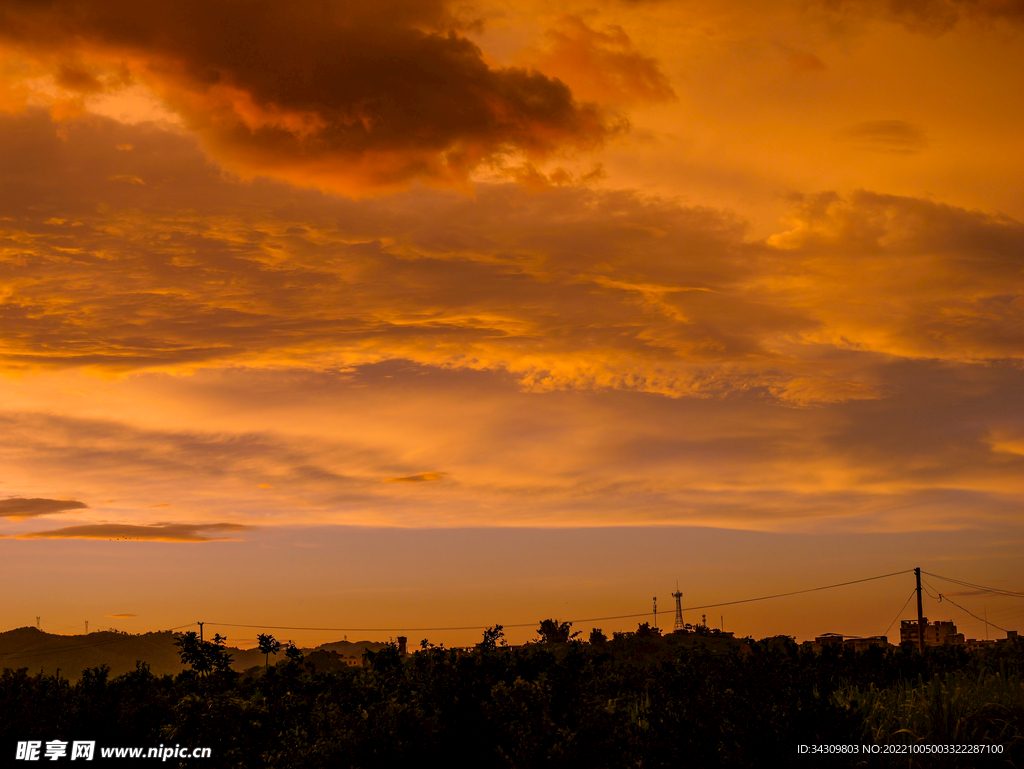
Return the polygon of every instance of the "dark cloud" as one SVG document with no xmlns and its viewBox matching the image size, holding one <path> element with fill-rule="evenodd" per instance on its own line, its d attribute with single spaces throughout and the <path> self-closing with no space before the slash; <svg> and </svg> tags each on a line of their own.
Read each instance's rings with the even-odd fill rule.
<svg viewBox="0 0 1024 769">
<path fill-rule="evenodd" d="M 32 498 L 12 497 L 0 501 L 0 517 L 17 518 L 28 518 L 73 510 L 88 509 L 89 505 L 75 500 L 60 500 L 41 498 Z"/>
<path fill-rule="evenodd" d="M 442 472 L 422 472 L 413 475 L 389 478 L 385 482 L 394 483 L 415 483 L 435 481 L 441 480 L 446 474 Z"/>
<path fill-rule="evenodd" d="M 920 127 L 905 121 L 897 120 L 879 120 L 859 123 L 844 129 L 839 134 L 840 138 L 851 143 L 860 148 L 882 152 L 898 154 L 913 154 L 921 151 L 927 144 L 925 133 Z"/>
<path fill-rule="evenodd" d="M 512 151 L 539 157 L 563 148 L 593 147 L 618 127 L 591 105 L 578 103 L 563 82 L 523 68 L 488 66 L 480 49 L 458 32 L 459 23 L 440 2 L 406 0 L 368 4 L 306 0 L 285 4 L 263 0 L 245 3 L 159 2 L 140 4 L 123 0 L 100 4 L 58 0 L 43 3 L 9 0 L 0 7 L 0 39 L 56 68 L 58 83 L 81 93 L 115 88 L 136 78 L 147 82 L 221 157 L 246 173 L 268 174 L 303 183 L 355 191 L 401 185 L 416 177 L 437 183 L 461 183 L 478 163 Z"/>
<path fill-rule="evenodd" d="M 231 523 L 187 524 L 163 523 L 147 525 L 139 525 L 107 523 L 103 524 L 86 524 L 9 536 L 9 538 L 26 539 L 90 539 L 183 542 L 233 541 L 237 533 L 253 530 L 252 526 Z"/>
</svg>

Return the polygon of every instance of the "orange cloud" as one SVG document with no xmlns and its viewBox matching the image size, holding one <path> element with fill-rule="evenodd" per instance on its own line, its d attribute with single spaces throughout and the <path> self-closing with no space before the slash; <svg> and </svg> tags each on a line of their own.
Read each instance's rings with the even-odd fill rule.
<svg viewBox="0 0 1024 769">
<path fill-rule="evenodd" d="M 264 0 L 240 6 L 196 2 L 161 2 L 142 5 L 121 0 L 99 7 L 59 0 L 49 4 L 7 3 L 0 11 L 0 40 L 51 70 L 58 86 L 81 95 L 119 89 L 136 80 L 146 83 L 201 136 L 213 153 L 245 175 L 264 174 L 296 182 L 355 192 L 403 187 L 414 179 L 442 185 L 463 184 L 474 167 L 510 152 L 540 158 L 562 149 L 598 146 L 615 128 L 594 105 L 578 103 L 563 82 L 524 68 L 489 68 L 479 48 L 458 33 L 459 24 L 442 3 L 406 0 L 362 6 L 309 0 L 285 5 Z"/>
<path fill-rule="evenodd" d="M 94 119 L 64 125 L 65 139 L 55 137 L 46 116 L 29 112 L 4 123 L 10 219 L 0 226 L 8 298 L 0 307 L 5 335 L 0 357 L 8 370 L 83 367 L 111 373 L 153 369 L 187 371 L 199 366 L 341 367 L 408 359 L 422 365 L 509 372 L 528 390 L 623 389 L 680 397 L 717 395 L 758 389 L 798 404 L 876 397 L 879 389 L 867 358 L 836 356 L 836 351 L 973 361 L 1023 358 L 1018 277 L 1010 259 L 1024 241 L 1020 222 L 916 199 L 866 193 L 809 195 L 797 202 L 787 229 L 762 241 L 747 239 L 743 222 L 726 213 L 621 191 L 562 186 L 531 193 L 515 185 L 478 185 L 475 198 L 418 191 L 385 201 L 354 202 L 272 185 L 240 185 L 224 179 L 181 136 Z M 146 185 L 126 185 L 109 179 L 124 174 L 147 180 Z"/>
<path fill-rule="evenodd" d="M 435 481 L 442 479 L 447 474 L 440 472 L 423 472 L 407 476 L 389 478 L 384 482 L 395 483 L 415 483 Z"/>
<path fill-rule="evenodd" d="M 882 152 L 900 154 L 912 154 L 920 151 L 928 145 L 924 132 L 920 127 L 902 120 L 880 120 L 859 123 L 844 129 L 839 133 L 839 138 L 849 142 L 859 148 Z"/>
<path fill-rule="evenodd" d="M 840 16 L 873 16 L 900 23 L 910 30 L 935 35 L 949 31 L 962 20 L 987 22 L 1000 21 L 1019 23 L 1024 20 L 1024 6 L 1017 0 L 820 0 L 822 6 Z"/>
<path fill-rule="evenodd" d="M 543 71 L 564 80 L 583 98 L 615 107 L 670 101 L 676 96 L 667 78 L 654 58 L 641 54 L 621 27 L 612 25 L 600 31 L 590 28 L 580 17 L 568 15 L 561 18 L 558 24 L 546 33 L 547 48 L 533 51 L 529 58 Z"/>
<path fill-rule="evenodd" d="M 11 497 L 0 501 L 0 517 L 17 518 L 24 518 L 82 509 L 88 509 L 88 505 L 75 500 L 59 500 L 39 498 L 33 498 Z"/>
<path fill-rule="evenodd" d="M 7 538 L 24 539 L 90 539 L 135 541 L 155 541 L 192 543 L 214 541 L 238 541 L 228 536 L 221 536 L 252 530 L 251 526 L 228 523 L 194 524 L 173 524 L 169 523 L 147 525 L 111 524 L 86 524 L 55 529 L 7 536 Z"/>
</svg>

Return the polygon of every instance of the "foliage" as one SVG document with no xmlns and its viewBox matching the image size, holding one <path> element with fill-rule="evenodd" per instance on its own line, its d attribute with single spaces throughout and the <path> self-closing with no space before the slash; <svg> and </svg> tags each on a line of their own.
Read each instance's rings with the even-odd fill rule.
<svg viewBox="0 0 1024 769">
<path fill-rule="evenodd" d="M 572 622 L 560 622 L 555 619 L 546 619 L 541 622 L 537 631 L 539 643 L 565 643 L 578 637 L 580 632 L 571 632 Z"/>
<path fill-rule="evenodd" d="M 303 653 L 292 643 L 289 643 L 285 650 L 286 658 L 293 663 L 301 663 L 304 657 Z"/>
<path fill-rule="evenodd" d="M 503 626 L 499 624 L 484 630 L 482 640 L 476 647 L 482 651 L 493 651 L 500 646 L 507 646 L 504 637 Z"/>
<path fill-rule="evenodd" d="M 188 664 L 195 673 L 202 677 L 206 677 L 213 673 L 230 674 L 232 657 L 224 648 L 227 638 L 216 633 L 213 641 L 200 640 L 197 634 L 193 630 L 183 634 L 175 641 L 175 645 L 179 647 L 179 655 L 183 664 Z"/>
<path fill-rule="evenodd" d="M 639 632 L 622 634 L 604 644 L 533 644 L 496 653 L 487 649 L 466 652 L 433 647 L 402 657 L 394 644 L 367 654 L 367 666 L 323 673 L 294 656 L 259 676 L 234 677 L 218 673 L 209 648 L 222 651 L 222 645 L 185 636 L 180 645 L 184 663 L 194 666 L 176 677 L 155 677 L 144 665 L 113 679 L 104 667 L 87 670 L 75 685 L 55 674 L 5 670 L 0 677 L 0 742 L 87 738 L 101 745 L 178 744 L 213 748 L 205 767 L 343 768 L 356 769 L 410 765 L 588 769 L 795 766 L 797 744 L 851 744 L 952 741 L 1003 745 L 999 765 L 1024 767 L 1024 644 L 971 654 L 955 649 L 853 651 L 832 648 L 816 654 L 790 643 L 756 642 L 741 654 L 738 642 L 693 636 L 640 637 Z M 838 755 L 828 757 L 827 766 L 905 766 L 909 764 Z M 915 760 L 914 766 L 942 766 L 942 760 Z M 501 627 L 488 628 L 496 645 Z"/>
<path fill-rule="evenodd" d="M 1020 725 L 1024 723 L 1024 684 L 1019 676 L 987 671 L 979 674 L 957 671 L 925 680 L 920 675 L 915 682 L 902 680 L 886 688 L 850 686 L 835 691 L 831 698 L 837 706 L 853 711 L 864 721 L 864 739 L 879 743 L 924 743 L 1009 745 L 1013 740 L 1021 740 Z"/>
<path fill-rule="evenodd" d="M 265 654 L 265 666 L 269 672 L 269 655 L 272 654 L 276 655 L 280 650 L 283 645 L 270 634 L 258 634 L 257 638 L 258 642 L 258 647 L 261 652 Z"/>
<path fill-rule="evenodd" d="M 660 628 L 653 627 L 647 622 L 638 625 L 638 628 L 636 632 L 636 637 L 641 638 L 648 638 L 661 637 L 662 634 Z"/>
</svg>

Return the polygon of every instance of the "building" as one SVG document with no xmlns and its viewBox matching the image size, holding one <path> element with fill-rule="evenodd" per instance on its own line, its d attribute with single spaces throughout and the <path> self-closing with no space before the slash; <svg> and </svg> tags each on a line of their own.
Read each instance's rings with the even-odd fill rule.
<svg viewBox="0 0 1024 769">
<path fill-rule="evenodd" d="M 866 637 L 855 637 L 847 638 L 842 642 L 846 649 L 860 652 L 872 647 L 888 648 L 890 645 L 885 635 Z"/>
<path fill-rule="evenodd" d="M 844 636 L 840 634 L 830 633 L 826 633 L 816 637 L 814 643 L 821 647 L 832 645 L 839 647 L 842 647 L 844 640 Z"/>
<path fill-rule="evenodd" d="M 965 644 L 965 638 L 963 634 L 958 632 L 953 621 L 937 621 L 930 623 L 925 617 L 924 644 L 928 646 L 959 645 Z M 909 641 L 917 646 L 920 640 L 920 623 L 916 620 L 901 620 L 900 639 L 901 643 Z"/>
</svg>

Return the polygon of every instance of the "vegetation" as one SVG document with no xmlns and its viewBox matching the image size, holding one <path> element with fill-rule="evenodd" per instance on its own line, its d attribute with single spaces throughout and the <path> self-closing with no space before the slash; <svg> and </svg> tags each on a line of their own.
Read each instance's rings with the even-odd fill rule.
<svg viewBox="0 0 1024 769">
<path fill-rule="evenodd" d="M 422 650 L 404 657 L 393 644 L 365 654 L 365 666 L 324 674 L 291 646 L 277 664 L 238 675 L 223 663 L 223 641 L 202 642 L 187 633 L 178 640 L 182 662 L 190 668 L 175 676 L 154 676 L 145 665 L 113 679 L 105 667 L 88 669 L 74 686 L 60 676 L 5 670 L 0 678 L 0 732 L 5 751 L 17 740 L 95 739 L 98 746 L 175 744 L 212 748 L 213 758 L 201 761 L 204 767 L 339 767 L 348 769 L 438 764 L 457 767 L 600 767 L 921 766 L 1024 766 L 1024 646 L 1020 642 L 972 654 L 957 648 L 928 649 L 924 656 L 909 648 L 855 652 L 828 648 L 816 654 L 785 641 L 738 643 L 716 638 L 660 634 L 648 626 L 607 639 L 599 633 L 592 642 L 550 640 L 513 649 L 502 645 L 502 628 L 494 626 L 474 651 L 449 650 L 424 643 Z M 796 745 L 941 743 L 958 742 L 1002 745 L 1003 755 L 986 757 L 838 755 L 803 763 Z M 572 629 L 552 620 L 561 638 Z"/>
<path fill-rule="evenodd" d="M 265 667 L 269 672 L 269 655 L 272 654 L 276 655 L 280 650 L 283 645 L 270 634 L 258 634 L 257 638 L 259 651 L 265 654 Z"/>
</svg>

